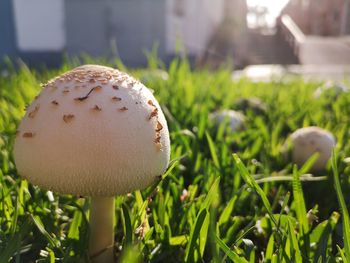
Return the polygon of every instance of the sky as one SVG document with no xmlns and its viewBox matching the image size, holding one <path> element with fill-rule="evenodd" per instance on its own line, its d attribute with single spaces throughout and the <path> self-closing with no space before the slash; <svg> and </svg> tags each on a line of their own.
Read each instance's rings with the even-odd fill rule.
<svg viewBox="0 0 350 263">
<path fill-rule="evenodd" d="M 266 17 L 266 21 L 269 26 L 274 26 L 274 23 L 276 18 L 280 13 L 282 9 L 288 2 L 288 0 L 247 0 L 248 7 L 261 6 L 266 7 L 268 10 L 268 16 Z M 256 22 L 254 17 L 248 15 L 247 19 L 248 25 L 253 25 L 253 27 L 255 22 Z"/>
</svg>

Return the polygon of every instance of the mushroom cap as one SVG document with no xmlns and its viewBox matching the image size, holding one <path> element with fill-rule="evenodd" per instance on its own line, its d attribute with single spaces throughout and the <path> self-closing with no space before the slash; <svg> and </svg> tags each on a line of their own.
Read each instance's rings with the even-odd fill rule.
<svg viewBox="0 0 350 263">
<path fill-rule="evenodd" d="M 217 111 L 210 114 L 209 117 L 215 124 L 217 126 L 218 126 L 223 122 L 227 120 L 228 120 L 229 128 L 231 132 L 236 131 L 241 128 L 242 128 L 245 121 L 245 118 L 243 114 L 237 111 L 231 110 L 220 110 L 222 111 Z"/>
<path fill-rule="evenodd" d="M 296 130 L 291 136 L 292 157 L 292 161 L 298 165 L 299 167 L 303 165 L 313 154 L 317 152 L 320 154 L 318 158 L 311 169 L 311 171 L 319 171 L 325 168 L 327 163 L 331 156 L 332 150 L 335 146 L 336 142 L 334 136 L 329 132 L 321 128 L 311 126 L 313 127 L 307 127 Z"/>
<path fill-rule="evenodd" d="M 127 193 L 137 189 L 143 189 L 156 180 L 158 176 L 163 174 L 168 165 L 170 156 L 170 145 L 169 134 L 166 120 L 158 103 L 151 92 L 141 83 L 121 71 L 107 67 L 95 65 L 83 65 L 49 81 L 38 96 L 28 108 L 27 112 L 19 126 L 14 147 L 14 153 L 15 161 L 19 174 L 34 184 L 46 189 L 65 194 L 70 194 L 94 196 L 110 196 Z"/>
</svg>

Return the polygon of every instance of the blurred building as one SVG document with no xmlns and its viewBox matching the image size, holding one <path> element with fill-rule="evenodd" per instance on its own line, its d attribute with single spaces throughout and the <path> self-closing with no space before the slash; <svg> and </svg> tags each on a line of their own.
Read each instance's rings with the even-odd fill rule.
<svg viewBox="0 0 350 263">
<path fill-rule="evenodd" d="M 246 36 L 247 32 L 247 15 L 248 9 L 246 0 L 225 0 L 224 5 L 224 18 L 219 25 L 218 29 L 211 35 L 210 40 L 204 53 L 197 62 L 197 66 L 201 66 L 213 68 L 219 68 L 223 63 L 232 64 L 236 67 L 239 67 L 244 64 L 247 56 L 247 42 L 248 40 Z"/>
<path fill-rule="evenodd" d="M 146 63 L 145 51 L 157 47 L 159 57 L 165 61 L 169 59 L 178 52 L 186 53 L 190 57 L 200 56 L 205 50 L 212 35 L 224 18 L 225 0 L 94 0 L 0 0 L 0 59 L 6 55 L 13 58 L 19 57 L 32 64 L 43 63 L 50 65 L 59 64 L 64 54 L 75 55 L 87 54 L 93 56 L 120 56 L 124 63 L 130 66 L 140 66 Z"/>
<path fill-rule="evenodd" d="M 330 71 L 334 65 L 350 65 L 350 4 L 349 0 L 291 0 L 286 7 L 285 7 L 279 20 L 279 30 L 281 34 L 288 43 L 301 64 L 310 65 L 326 65 Z"/>
<path fill-rule="evenodd" d="M 350 26 L 349 22 L 350 10 L 349 1 L 345 0 L 290 0 L 290 1 L 283 11 L 284 14 L 288 14 L 303 32 L 304 34 L 309 35 L 332 36 L 337 36 L 346 34 L 350 34 Z"/>
</svg>

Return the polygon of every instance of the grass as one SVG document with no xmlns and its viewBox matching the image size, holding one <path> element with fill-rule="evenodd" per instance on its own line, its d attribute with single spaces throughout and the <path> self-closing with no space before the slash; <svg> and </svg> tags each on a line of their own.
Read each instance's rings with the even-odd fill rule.
<svg viewBox="0 0 350 263">
<path fill-rule="evenodd" d="M 146 79 L 147 86 L 153 89 L 166 115 L 171 133 L 172 153 L 172 165 L 159 184 L 124 196 L 117 196 L 115 210 L 115 230 L 116 250 L 120 262 L 315 262 L 350 262 L 350 229 L 347 205 L 350 201 L 349 165 L 345 160 L 350 154 L 350 94 L 326 94 L 317 100 L 311 96 L 320 83 L 307 83 L 300 79 L 278 80 L 267 83 L 254 83 L 247 80 L 231 81 L 231 71 L 223 69 L 213 73 L 203 70 L 191 70 L 187 61 L 174 60 L 168 69 L 169 79 L 165 81 L 156 77 L 149 77 L 150 70 L 162 65 L 151 57 L 149 69 L 127 70 L 137 77 Z M 0 78 L 0 262 L 87 262 L 89 199 L 53 194 L 30 184 L 18 176 L 12 154 L 12 148 L 17 125 L 24 113 L 24 108 L 40 91 L 40 83 L 80 63 L 74 59 L 57 70 L 30 70 L 23 64 L 16 70 L 9 64 Z M 300 170 L 284 159 L 281 153 L 287 136 L 299 127 L 315 125 L 328 129 L 337 137 L 337 146 L 331 163 L 326 170 L 313 176 L 305 175 L 316 158 L 311 158 Z M 266 112 L 246 111 L 246 129 L 232 134 L 222 126 L 217 129 L 208 119 L 208 114 L 217 109 L 234 108 L 236 99 L 258 97 L 267 104 Z M 124 69 L 122 64 L 116 62 L 114 66 Z M 106 63 L 88 59 L 84 62 Z"/>
</svg>

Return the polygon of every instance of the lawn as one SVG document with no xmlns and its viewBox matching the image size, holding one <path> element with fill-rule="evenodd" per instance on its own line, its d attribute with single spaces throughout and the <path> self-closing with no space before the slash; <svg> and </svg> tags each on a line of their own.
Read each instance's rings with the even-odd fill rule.
<svg viewBox="0 0 350 263">
<path fill-rule="evenodd" d="M 187 61 L 174 60 L 167 70 L 169 76 L 167 80 L 151 75 L 152 71 L 162 64 L 151 58 L 148 69 L 126 70 L 119 61 L 112 65 L 126 71 L 145 82 L 159 101 L 166 116 L 171 134 L 171 163 L 161 182 L 146 189 L 115 198 L 115 249 L 119 262 L 350 262 L 350 226 L 346 206 L 350 201 L 350 129 L 350 93 L 337 94 L 328 91 L 317 98 L 312 95 L 320 83 L 308 83 L 300 79 L 281 79 L 267 83 L 254 83 L 248 80 L 231 81 L 231 71 L 223 69 L 213 72 L 202 70 L 191 70 Z M 23 65 L 16 69 L 9 63 L 0 76 L 0 262 L 87 262 L 89 200 L 82 197 L 53 194 L 30 184 L 18 176 L 12 154 L 12 149 L 18 123 L 25 113 L 25 108 L 41 90 L 40 84 L 80 63 L 74 59 L 57 70 L 33 70 Z M 298 168 L 282 155 L 286 139 L 294 130 L 306 126 L 319 126 L 332 132 L 336 138 L 337 143 L 331 164 L 323 171 L 313 175 L 307 174 L 313 160 Z M 232 133 L 222 125 L 217 127 L 207 118 L 210 113 L 219 109 L 235 108 L 238 98 L 259 98 L 266 104 L 266 110 L 258 112 L 245 107 L 246 120 L 244 129 Z M 97 64 L 105 61 L 92 61 Z"/>
</svg>

